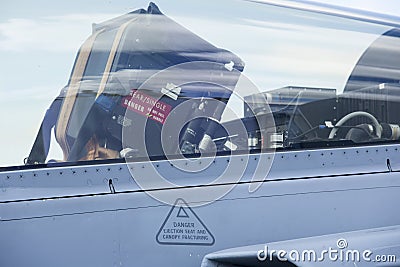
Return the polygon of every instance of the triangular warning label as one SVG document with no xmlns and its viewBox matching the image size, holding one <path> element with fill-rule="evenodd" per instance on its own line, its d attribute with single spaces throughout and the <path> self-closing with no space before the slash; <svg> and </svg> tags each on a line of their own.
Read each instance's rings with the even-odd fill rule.
<svg viewBox="0 0 400 267">
<path fill-rule="evenodd" d="M 187 204 L 183 199 L 178 199 L 170 211 L 157 234 L 156 239 L 159 244 L 179 245 L 213 245 L 215 241 L 214 237 L 201 220 Z"/>
</svg>

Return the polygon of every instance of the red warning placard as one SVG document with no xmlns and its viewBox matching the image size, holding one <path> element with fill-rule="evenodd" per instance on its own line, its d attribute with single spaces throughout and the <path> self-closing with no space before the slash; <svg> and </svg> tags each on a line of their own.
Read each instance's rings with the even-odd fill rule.
<svg viewBox="0 0 400 267">
<path fill-rule="evenodd" d="M 130 92 L 129 96 L 126 96 L 122 101 L 122 106 L 139 114 L 148 117 L 153 120 L 158 122 L 164 124 L 167 117 L 172 110 L 172 106 L 167 104 L 148 95 L 140 91 L 134 89 Z"/>
</svg>

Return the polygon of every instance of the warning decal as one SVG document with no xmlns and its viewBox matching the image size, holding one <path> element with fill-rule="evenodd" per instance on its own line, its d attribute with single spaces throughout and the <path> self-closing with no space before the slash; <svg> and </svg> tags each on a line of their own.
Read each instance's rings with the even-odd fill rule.
<svg viewBox="0 0 400 267">
<path fill-rule="evenodd" d="M 173 107 L 169 105 L 148 95 L 141 91 L 137 90 L 132 90 L 129 96 L 126 96 L 122 101 L 122 106 L 139 114 L 148 117 L 153 120 L 158 122 L 164 124 L 166 118 L 170 113 Z"/>
<path fill-rule="evenodd" d="M 201 220 L 186 203 L 183 199 L 178 199 L 172 208 L 157 234 L 156 239 L 159 244 L 179 245 L 213 245 L 215 241 L 214 237 Z"/>
</svg>

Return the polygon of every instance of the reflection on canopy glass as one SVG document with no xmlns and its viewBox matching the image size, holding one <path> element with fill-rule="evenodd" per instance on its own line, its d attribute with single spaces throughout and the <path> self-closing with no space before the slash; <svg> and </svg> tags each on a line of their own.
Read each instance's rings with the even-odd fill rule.
<svg viewBox="0 0 400 267">
<path fill-rule="evenodd" d="M 45 163 L 52 159 L 48 157 L 52 137 L 51 130 L 55 128 L 55 138 L 64 158 L 57 161 L 73 161 L 126 158 L 134 160 L 162 158 L 166 156 L 189 157 L 223 153 L 259 153 L 265 150 L 277 150 L 335 147 L 398 141 L 400 137 L 399 97 L 400 93 L 400 30 L 383 24 L 291 8 L 237 1 L 225 6 L 222 0 L 218 5 L 224 6 L 224 14 L 211 13 L 192 17 L 193 7 L 180 6 L 175 3 L 150 4 L 147 9 L 139 9 L 130 13 L 93 26 L 93 34 L 81 45 L 68 83 L 48 109 L 26 163 L 30 164 Z M 175 6 L 182 14 L 162 12 L 163 4 L 171 11 Z M 205 7 L 198 3 L 200 11 Z"/>
</svg>

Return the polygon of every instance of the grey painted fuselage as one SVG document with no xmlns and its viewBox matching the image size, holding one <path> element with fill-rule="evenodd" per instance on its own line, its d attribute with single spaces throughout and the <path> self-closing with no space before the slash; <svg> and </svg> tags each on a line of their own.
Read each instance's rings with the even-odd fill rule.
<svg viewBox="0 0 400 267">
<path fill-rule="evenodd" d="M 396 145 L 385 145 L 349 148 L 279 152 L 275 155 L 270 173 L 257 190 L 250 194 L 248 185 L 262 181 L 265 177 L 250 177 L 261 154 L 250 155 L 245 173 L 240 181 L 233 186 L 229 184 L 209 184 L 210 174 L 224 169 L 230 160 L 241 160 L 241 155 L 217 157 L 207 169 L 192 176 L 183 177 L 172 163 L 166 161 L 89 165 L 0 172 L 0 222 L 1 250 L 0 266 L 199 266 L 205 255 L 219 250 L 237 247 L 383 227 L 400 225 L 400 215 L 397 207 L 400 202 L 400 187 L 398 155 L 400 147 Z M 191 184 L 184 187 L 154 190 L 176 196 L 182 210 L 160 202 L 138 187 L 127 168 L 134 174 L 145 175 L 152 166 L 161 169 L 175 183 L 189 179 Z M 206 205 L 193 205 L 180 197 L 179 190 L 191 190 L 194 195 L 198 187 L 206 187 L 210 192 L 226 187 L 232 188 L 226 195 Z M 262 159 L 268 159 L 268 154 L 263 154 Z M 211 201 L 204 195 L 204 202 Z"/>
</svg>

